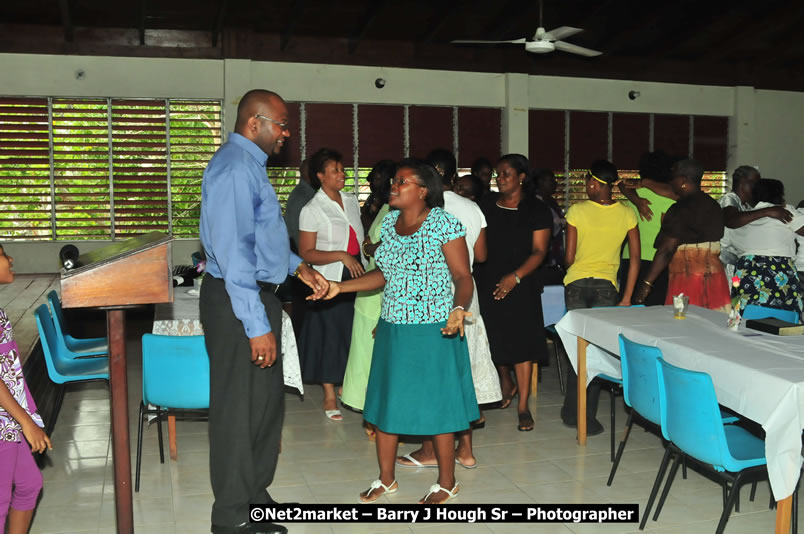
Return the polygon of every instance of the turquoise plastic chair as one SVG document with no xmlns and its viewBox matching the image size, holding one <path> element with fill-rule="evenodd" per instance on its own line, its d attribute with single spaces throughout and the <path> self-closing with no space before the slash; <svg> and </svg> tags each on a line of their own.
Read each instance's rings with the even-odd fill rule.
<svg viewBox="0 0 804 534">
<path fill-rule="evenodd" d="M 606 485 L 611 486 L 635 419 L 639 419 L 642 424 L 651 424 L 657 428 L 660 424 L 660 417 L 658 399 L 658 382 L 656 372 L 655 361 L 662 356 L 661 350 L 656 347 L 639 344 L 632 341 L 620 334 L 619 341 L 624 401 L 631 409 L 626 422 L 626 430 L 620 443 Z M 650 513 L 648 508 L 644 515 Z"/>
<path fill-rule="evenodd" d="M 610 400 L 610 462 L 616 462 L 615 447 L 616 408 L 615 401 L 616 392 L 623 391 L 624 379 L 615 378 L 605 374 L 600 374 L 595 377 L 607 382 L 606 388 L 609 392 Z M 627 306 L 630 308 L 640 308 L 645 307 L 643 304 Z M 619 306 L 609 306 L 606 308 L 615 308 Z M 616 466 L 612 468 L 616 471 Z"/>
<path fill-rule="evenodd" d="M 35 311 L 35 316 L 48 372 L 50 379 L 57 384 L 62 384 L 81 381 L 102 380 L 109 381 L 109 361 L 107 356 L 85 359 L 75 359 L 66 350 L 58 335 L 52 318 L 47 305 L 41 304 Z"/>
<path fill-rule="evenodd" d="M 794 324 L 799 324 L 799 316 L 797 312 L 790 310 L 784 310 L 748 304 L 745 308 L 742 313 L 743 320 L 770 318 L 774 318 Z"/>
<path fill-rule="evenodd" d="M 662 351 L 656 347 L 637 343 L 620 334 L 619 339 L 624 401 L 631 409 L 629 414 L 623 439 L 620 443 L 607 483 L 611 486 L 634 422 L 638 422 L 644 426 L 658 431 L 661 424 L 661 417 L 659 401 L 659 381 L 656 368 L 656 361 L 662 357 Z M 644 513 L 641 529 L 643 528 L 657 494 L 659 486 L 655 484 Z M 738 418 L 721 412 L 721 420 L 725 423 L 738 422 Z M 670 458 L 670 452 L 667 448 L 661 465 L 666 466 Z"/>
<path fill-rule="evenodd" d="M 201 410 L 209 408 L 210 379 L 209 360 L 205 345 L 204 336 L 168 336 L 145 334 L 142 338 L 142 401 L 140 405 L 137 451 L 135 491 L 139 491 L 142 450 L 142 443 L 144 420 L 150 415 L 156 415 L 159 445 L 160 462 L 164 464 L 164 456 L 161 421 L 169 409 Z M 157 408 L 148 408 L 150 404 Z"/>
<path fill-rule="evenodd" d="M 108 355 L 109 350 L 107 338 L 93 338 L 81 339 L 75 338 L 69 335 L 66 330 L 66 323 L 58 294 L 52 290 L 48 295 L 52 318 L 55 326 L 55 331 L 58 338 L 57 343 L 62 346 L 63 352 L 67 357 L 74 358 L 88 358 Z"/>
<path fill-rule="evenodd" d="M 764 442 L 738 425 L 724 425 L 711 377 L 707 374 L 675 367 L 659 357 L 656 362 L 659 385 L 659 399 L 662 433 L 676 455 L 654 517 L 657 519 L 677 472 L 680 456 L 685 455 L 696 460 L 713 474 L 725 482 L 724 489 L 728 494 L 715 534 L 723 533 L 731 511 L 738 499 L 740 486 L 746 482 L 766 478 L 767 474 Z M 656 479 L 661 480 L 664 474 L 661 470 Z"/>
<path fill-rule="evenodd" d="M 551 340 L 553 345 L 557 372 L 561 394 L 563 395 L 565 391 L 565 383 L 563 371 L 561 363 L 562 355 L 566 353 L 559 336 L 555 328 L 555 324 L 561 319 L 566 312 L 564 301 L 564 286 L 550 285 L 544 287 L 541 296 L 542 311 L 543 315 L 545 334 L 546 338 Z M 541 379 L 541 369 L 540 369 L 538 378 Z"/>
</svg>

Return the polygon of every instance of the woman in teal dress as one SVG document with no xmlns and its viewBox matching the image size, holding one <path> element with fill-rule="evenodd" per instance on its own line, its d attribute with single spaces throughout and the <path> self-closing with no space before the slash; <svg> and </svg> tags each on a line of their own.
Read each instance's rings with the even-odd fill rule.
<svg viewBox="0 0 804 534">
<path fill-rule="evenodd" d="M 363 411 L 374 342 L 373 333 L 380 317 L 381 308 L 382 290 L 378 288 L 370 291 L 362 291 L 357 294 L 354 305 L 354 315 L 350 347 L 343 384 L 342 401 L 346 406 L 359 411 Z M 367 272 L 375 268 L 374 254 L 379 245 L 382 220 L 390 211 L 388 204 L 390 185 L 396 171 L 396 163 L 384 159 L 376 165 L 366 178 L 372 185 L 372 195 L 380 206 L 371 223 L 361 248 L 363 253 L 369 261 L 366 268 Z M 374 439 L 374 431 L 369 424 L 365 429 L 370 438 Z"/>
<path fill-rule="evenodd" d="M 454 477 L 455 458 L 453 433 L 468 429 L 471 422 L 479 417 L 466 341 L 463 336 L 463 325 L 473 289 L 464 229 L 458 220 L 443 210 L 443 188 L 440 177 L 432 166 L 417 160 L 408 159 L 401 161 L 392 184 L 389 205 L 397 209 L 383 219 L 380 245 L 375 255 L 377 268 L 361 277 L 341 283 L 330 282 L 329 299 L 343 292 L 366 291 L 383 287 L 381 314 L 377 327 L 363 417 L 378 428 L 376 442 L 380 475 L 360 497 L 360 502 L 374 502 L 383 494 L 396 492 L 398 488 L 394 473 L 399 435 L 432 435 L 439 464 L 437 482 L 419 502 L 429 504 L 445 503 L 456 495 L 460 487 Z"/>
</svg>

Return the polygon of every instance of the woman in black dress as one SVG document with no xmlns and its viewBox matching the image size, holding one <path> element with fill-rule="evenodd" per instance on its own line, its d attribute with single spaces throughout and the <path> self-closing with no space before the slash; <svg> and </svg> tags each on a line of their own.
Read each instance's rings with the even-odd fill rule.
<svg viewBox="0 0 804 534">
<path fill-rule="evenodd" d="M 497 161 L 497 183 L 500 195 L 484 197 L 480 204 L 487 221 L 488 259 L 480 271 L 477 283 L 480 307 L 486 325 L 493 360 L 499 371 L 503 398 L 500 408 L 509 406 L 515 394 L 519 392 L 518 415 L 519 419 L 518 430 L 525 431 L 533 430 L 533 419 L 528 406 L 533 361 L 544 362 L 547 354 L 540 296 L 541 289 L 532 274 L 543 261 L 548 249 L 553 219 L 548 207 L 525 190 L 530 188 L 528 159 L 521 154 L 508 154 Z M 510 375 L 513 367 L 515 382 Z"/>
</svg>

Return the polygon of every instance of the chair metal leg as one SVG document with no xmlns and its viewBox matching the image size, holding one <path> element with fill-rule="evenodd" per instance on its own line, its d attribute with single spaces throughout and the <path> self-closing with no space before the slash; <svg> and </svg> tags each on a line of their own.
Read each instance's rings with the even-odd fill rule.
<svg viewBox="0 0 804 534">
<path fill-rule="evenodd" d="M 739 489 L 742 482 L 743 472 L 738 473 L 732 484 L 732 488 L 729 494 L 729 498 L 723 511 L 716 530 L 716 534 L 723 534 L 724 530 L 732 509 L 739 495 Z"/>
<path fill-rule="evenodd" d="M 687 478 L 687 469 L 686 460 L 686 456 L 685 454 L 682 458 L 682 477 L 685 481 Z"/>
<path fill-rule="evenodd" d="M 732 492 L 736 492 L 735 503 L 735 511 L 740 514 L 740 498 L 739 491 L 740 493 L 740 488 L 733 485 L 732 486 Z"/>
<path fill-rule="evenodd" d="M 563 352 L 563 348 L 559 342 L 554 341 L 553 343 L 556 363 L 557 370 L 561 394 L 563 395 L 565 394 L 565 390 L 564 375 L 562 369 L 561 363 Z"/>
<path fill-rule="evenodd" d="M 137 442 L 137 453 L 135 475 L 135 492 L 139 492 L 142 452 L 143 428 L 145 415 L 144 414 L 144 406 L 141 401 L 139 411 L 138 433 Z"/>
<path fill-rule="evenodd" d="M 633 424 L 633 409 L 628 416 L 624 433 L 615 457 L 613 463 L 607 483 L 607 486 L 611 486 L 614 477 L 620 461 Z"/>
<path fill-rule="evenodd" d="M 159 448 L 160 458 L 160 463 L 164 464 L 163 436 L 162 429 L 162 413 L 163 413 L 161 409 L 159 409 L 156 416 L 158 435 Z"/>
<path fill-rule="evenodd" d="M 752 484 L 749 500 L 752 502 L 755 500 L 755 496 L 758 482 L 754 481 Z"/>
<path fill-rule="evenodd" d="M 661 496 L 654 515 L 653 520 L 657 521 L 675 477 L 677 473 L 680 462 L 683 457 L 683 453 L 679 451 L 676 455 Z"/>
<path fill-rule="evenodd" d="M 614 463 L 615 451 L 615 441 L 614 430 L 616 426 L 615 421 L 615 395 L 614 386 L 610 384 L 609 392 L 610 390 L 610 461 Z"/>
<path fill-rule="evenodd" d="M 669 444 L 666 448 L 665 453 L 662 460 L 644 512 L 642 519 L 640 523 L 639 530 L 643 530 L 645 526 L 651 510 L 654 501 L 657 494 L 667 468 L 671 454 L 671 450 Z"/>
</svg>

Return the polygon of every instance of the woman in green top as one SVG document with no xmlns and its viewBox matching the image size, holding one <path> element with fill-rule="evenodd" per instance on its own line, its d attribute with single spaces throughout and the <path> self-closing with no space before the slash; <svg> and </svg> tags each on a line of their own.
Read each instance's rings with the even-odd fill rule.
<svg viewBox="0 0 804 534">
<path fill-rule="evenodd" d="M 382 294 L 382 288 L 370 291 L 359 292 L 356 297 L 354 307 L 354 315 L 350 347 L 343 383 L 342 401 L 346 406 L 359 411 L 363 410 L 374 343 L 374 330 L 380 317 Z M 362 251 L 369 261 L 366 272 L 375 268 L 374 254 L 380 243 L 380 233 L 383 219 L 390 209 L 388 202 L 391 181 L 396 172 L 396 164 L 388 159 L 377 163 L 369 174 L 367 180 L 372 186 L 372 195 L 375 204 L 380 206 L 371 222 L 362 246 Z M 374 440 L 374 430 L 370 424 L 364 423 L 369 438 Z"/>
<path fill-rule="evenodd" d="M 627 183 L 623 182 L 619 183 L 619 189 L 629 200 L 631 205 L 638 215 L 638 225 L 641 247 L 641 260 L 639 274 L 639 279 L 643 279 L 649 270 L 655 254 L 654 241 L 659 232 L 664 215 L 675 202 L 675 199 L 656 192 L 651 188 L 658 184 L 664 184 L 668 190 L 672 166 L 676 159 L 660 150 L 643 154 L 639 162 L 639 172 L 640 180 Z M 646 306 L 664 305 L 668 281 L 668 273 L 666 268 L 654 282 L 653 290 L 645 302 Z M 629 264 L 629 250 L 626 246 L 623 251 L 620 273 L 621 280 L 625 279 Z M 621 290 L 625 286 L 621 283 Z"/>
</svg>

